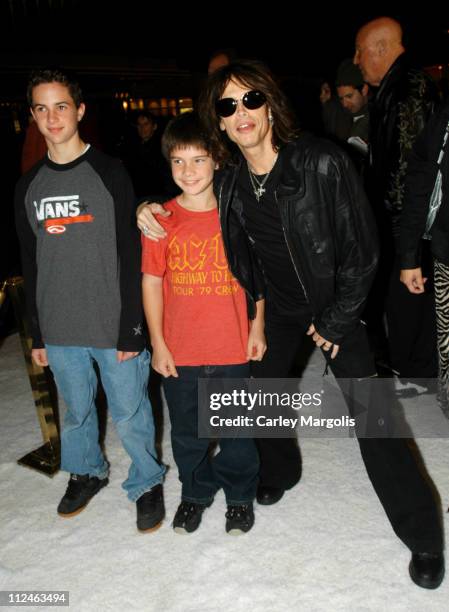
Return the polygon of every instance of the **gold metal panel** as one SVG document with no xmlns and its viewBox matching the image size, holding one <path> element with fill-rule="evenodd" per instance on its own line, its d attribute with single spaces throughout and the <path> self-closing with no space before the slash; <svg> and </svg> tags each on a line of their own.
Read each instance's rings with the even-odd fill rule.
<svg viewBox="0 0 449 612">
<path fill-rule="evenodd" d="M 35 469 L 50 476 L 54 475 L 59 470 L 60 462 L 60 443 L 56 388 L 49 368 L 44 368 L 35 364 L 31 358 L 31 351 L 32 343 L 26 311 L 24 283 L 22 277 L 13 277 L 6 280 L 6 287 L 12 303 L 19 331 L 24 356 L 44 443 L 42 446 L 19 459 L 18 463 Z M 3 293 L 5 282 L 2 288 Z"/>
</svg>

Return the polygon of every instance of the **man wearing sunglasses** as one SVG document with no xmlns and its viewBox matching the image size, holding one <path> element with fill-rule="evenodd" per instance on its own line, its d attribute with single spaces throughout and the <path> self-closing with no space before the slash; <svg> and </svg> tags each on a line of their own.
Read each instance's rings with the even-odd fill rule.
<svg viewBox="0 0 449 612">
<path fill-rule="evenodd" d="M 254 252 L 266 281 L 266 335 L 268 348 L 262 361 L 253 363 L 252 376 L 260 378 L 289 377 L 299 346 L 307 333 L 321 349 L 335 376 L 341 379 L 367 380 L 375 375 L 375 365 L 359 317 L 376 270 L 378 254 L 374 220 L 356 172 L 343 152 L 332 144 L 295 131 L 295 123 L 286 99 L 266 67 L 255 61 L 238 61 L 220 69 L 211 75 L 200 98 L 199 113 L 222 162 L 222 170 L 216 173 L 215 191 L 218 199 L 223 240 L 231 271 L 245 289 L 251 303 L 259 299 L 258 275 L 250 263 Z M 421 586 L 432 589 L 440 585 L 444 572 L 441 526 L 430 488 L 418 469 L 405 439 L 359 438 L 360 449 L 367 471 L 395 532 L 412 551 L 411 578 Z M 301 461 L 296 439 L 257 439 L 261 464 L 258 502 L 267 505 L 275 503 L 298 482 L 301 474 Z M 157 239 L 164 234 L 150 214 L 163 210 L 153 206 L 139 208 L 138 225 L 149 238 Z"/>
</svg>

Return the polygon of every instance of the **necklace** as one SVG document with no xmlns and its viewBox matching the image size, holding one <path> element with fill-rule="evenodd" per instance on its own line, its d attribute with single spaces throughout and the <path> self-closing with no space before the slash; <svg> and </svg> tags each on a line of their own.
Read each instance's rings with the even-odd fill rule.
<svg viewBox="0 0 449 612">
<path fill-rule="evenodd" d="M 251 170 L 248 162 L 247 161 L 248 172 L 252 188 L 257 201 L 259 204 L 260 199 L 266 191 L 265 186 L 272 171 L 276 163 L 277 159 L 277 154 L 271 168 L 269 172 L 264 176 L 262 180 L 259 180 L 255 174 Z"/>
</svg>

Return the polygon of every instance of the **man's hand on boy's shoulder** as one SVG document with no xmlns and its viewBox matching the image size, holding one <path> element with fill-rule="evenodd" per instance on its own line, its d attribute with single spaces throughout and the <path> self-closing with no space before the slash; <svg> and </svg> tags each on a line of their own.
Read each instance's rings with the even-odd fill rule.
<svg viewBox="0 0 449 612">
<path fill-rule="evenodd" d="M 167 217 L 171 215 L 171 211 L 166 210 L 161 204 L 155 203 L 150 203 L 146 201 L 140 204 L 136 210 L 137 222 L 138 227 L 145 237 L 156 242 L 163 238 L 165 238 L 167 234 L 160 224 L 155 219 L 154 215 L 160 215 L 164 217 Z"/>
</svg>

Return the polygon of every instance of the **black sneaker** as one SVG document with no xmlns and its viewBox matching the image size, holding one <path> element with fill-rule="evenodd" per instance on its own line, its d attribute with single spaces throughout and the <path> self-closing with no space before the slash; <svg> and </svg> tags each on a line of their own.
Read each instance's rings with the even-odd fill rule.
<svg viewBox="0 0 449 612">
<path fill-rule="evenodd" d="M 165 509 L 163 497 L 163 489 L 161 484 L 157 484 L 139 498 L 136 503 L 137 513 L 137 527 L 139 531 L 146 532 L 150 532 L 156 530 L 161 526 L 165 513 Z"/>
<path fill-rule="evenodd" d="M 237 505 L 228 505 L 228 509 L 226 513 L 226 532 L 232 535 L 240 535 L 249 531 L 253 526 L 255 521 L 252 502 L 247 504 Z"/>
<path fill-rule="evenodd" d="M 108 484 L 108 478 L 100 479 L 96 477 L 89 477 L 89 475 L 83 475 L 71 474 L 66 492 L 60 502 L 57 509 L 58 514 L 66 518 L 74 516 L 81 512 L 86 506 L 92 497 Z"/>
<path fill-rule="evenodd" d="M 201 522 L 203 511 L 211 504 L 202 504 L 186 501 L 182 501 L 179 506 L 173 520 L 173 528 L 176 533 L 181 534 L 193 533 L 199 526 Z"/>
</svg>

